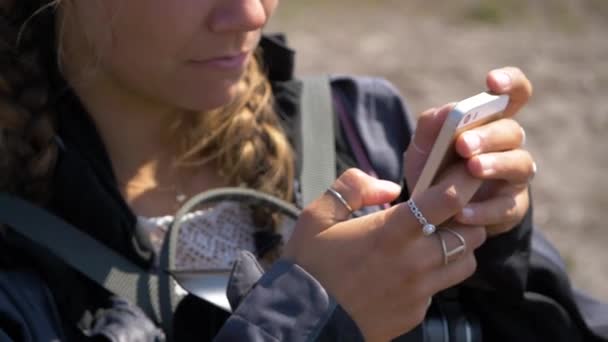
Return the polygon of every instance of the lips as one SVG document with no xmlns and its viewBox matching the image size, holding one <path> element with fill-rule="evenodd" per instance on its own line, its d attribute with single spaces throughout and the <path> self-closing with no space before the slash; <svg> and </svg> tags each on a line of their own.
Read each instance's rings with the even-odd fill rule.
<svg viewBox="0 0 608 342">
<path fill-rule="evenodd" d="M 242 53 L 230 54 L 223 56 L 200 60 L 192 60 L 188 62 L 191 64 L 197 66 L 205 66 L 213 68 L 224 69 L 236 69 L 244 67 L 248 58 L 250 54 L 249 52 L 240 52 Z"/>
</svg>

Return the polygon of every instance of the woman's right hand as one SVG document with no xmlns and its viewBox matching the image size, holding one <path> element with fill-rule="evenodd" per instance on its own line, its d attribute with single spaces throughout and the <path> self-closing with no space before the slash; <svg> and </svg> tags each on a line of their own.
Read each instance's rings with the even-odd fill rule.
<svg viewBox="0 0 608 342">
<path fill-rule="evenodd" d="M 446 265 L 440 240 L 435 235 L 423 236 L 421 225 L 404 202 L 380 212 L 349 220 L 350 211 L 330 193 L 326 192 L 304 210 L 286 247 L 285 255 L 313 275 L 349 314 L 357 324 L 367 341 L 385 341 L 412 330 L 424 320 L 430 299 L 434 294 L 461 282 L 474 273 L 477 264 L 472 252 L 485 241 L 485 229 L 481 227 L 450 227 L 465 239 L 467 248 L 465 254 Z M 448 170 L 442 181 L 414 199 L 418 207 L 430 222 L 443 222 L 458 213 L 474 194 L 479 182 L 466 171 L 465 164 L 460 164 Z M 354 211 L 365 206 L 391 202 L 399 195 L 400 187 L 393 183 L 375 179 L 356 169 L 351 169 L 342 174 L 331 187 L 342 195 Z M 450 249 L 459 244 L 458 240 L 449 240 L 450 234 L 443 234 Z"/>
</svg>

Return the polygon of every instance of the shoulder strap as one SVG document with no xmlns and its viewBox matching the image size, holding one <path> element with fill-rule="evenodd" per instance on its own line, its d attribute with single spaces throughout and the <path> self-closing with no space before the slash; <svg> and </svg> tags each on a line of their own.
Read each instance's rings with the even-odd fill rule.
<svg viewBox="0 0 608 342">
<path fill-rule="evenodd" d="M 302 89 L 300 121 L 299 128 L 302 141 L 302 166 L 300 180 L 300 186 L 304 207 L 321 194 L 332 184 L 336 177 L 336 166 L 334 124 L 334 117 L 329 76 L 311 76 L 302 79 L 303 85 Z"/>
<path fill-rule="evenodd" d="M 136 304 L 150 317 L 159 323 L 164 322 L 163 318 L 171 317 L 171 307 L 161 309 L 158 299 L 158 276 L 142 269 L 130 261 L 91 237 L 43 209 L 23 200 L 0 192 L 0 222 L 9 226 L 19 233 L 37 244 L 46 248 L 53 254 L 81 273 L 104 287 L 110 291 Z"/>
<path fill-rule="evenodd" d="M 182 272 L 175 269 L 175 257 L 179 232 L 183 222 L 182 218 L 194 207 L 212 202 L 228 200 L 265 205 L 293 219 L 297 219 L 301 211 L 289 203 L 269 195 L 254 190 L 241 188 L 221 188 L 201 193 L 190 199 L 178 212 L 174 221 L 166 235 L 160 255 L 160 270 L 156 272 L 139 267 L 129 260 L 75 227 L 50 213 L 46 210 L 17 197 L 0 192 L 0 224 L 6 224 L 16 232 L 46 249 L 68 265 L 113 293 L 137 305 L 151 318 L 161 325 L 168 339 L 171 339 L 173 314 L 179 301 L 175 293 L 176 281 L 190 293 L 230 311 L 229 305 L 218 305 L 217 292 L 225 297 L 225 283 L 217 290 L 217 279 L 222 278 L 223 274 Z"/>
<path fill-rule="evenodd" d="M 337 110 L 343 112 L 339 115 L 343 131 L 356 159 L 358 166 L 367 172 L 373 169 L 379 178 L 399 183 L 402 181 L 402 163 L 403 153 L 407 147 L 413 127 L 413 119 L 398 90 L 391 83 L 384 79 L 375 77 L 342 75 L 332 77 L 332 87 Z M 357 152 L 356 144 L 361 146 L 361 152 Z"/>
</svg>

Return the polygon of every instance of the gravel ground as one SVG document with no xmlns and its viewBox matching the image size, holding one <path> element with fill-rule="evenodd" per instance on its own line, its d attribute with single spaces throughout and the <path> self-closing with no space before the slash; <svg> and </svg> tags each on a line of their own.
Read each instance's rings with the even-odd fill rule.
<svg viewBox="0 0 608 342">
<path fill-rule="evenodd" d="M 405 96 L 411 110 L 418 113 L 427 108 L 463 98 L 483 90 L 486 71 L 496 67 L 514 65 L 524 70 L 534 84 L 535 94 L 530 104 L 518 117 L 528 134 L 527 145 L 534 155 L 539 169 L 533 188 L 536 222 L 556 245 L 565 259 L 575 285 L 583 288 L 608 302 L 608 228 L 604 225 L 608 218 L 608 183 L 603 173 L 608 167 L 608 109 L 605 98 L 608 91 L 608 25 L 604 24 L 606 11 L 591 16 L 561 17 L 557 23 L 545 17 L 541 20 L 507 20 L 502 23 L 491 23 L 495 18 L 482 17 L 481 21 L 461 20 L 444 8 L 442 19 L 427 8 L 413 8 L 411 3 L 380 0 L 372 5 L 358 0 L 325 2 L 284 3 L 268 30 L 287 32 L 290 43 L 298 50 L 298 70 L 299 74 L 316 73 L 347 73 L 379 75 L 395 83 Z M 533 13 L 543 13 L 540 7 Z"/>
</svg>

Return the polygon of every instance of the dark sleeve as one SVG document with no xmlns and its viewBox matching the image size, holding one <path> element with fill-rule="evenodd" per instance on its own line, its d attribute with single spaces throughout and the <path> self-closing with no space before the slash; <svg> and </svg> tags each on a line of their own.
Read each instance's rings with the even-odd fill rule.
<svg viewBox="0 0 608 342">
<path fill-rule="evenodd" d="M 541 253 L 538 230 L 533 227 L 531 208 L 520 223 L 508 233 L 488 239 L 484 245 L 476 251 L 478 270 L 472 278 L 456 288 L 463 306 L 480 320 L 485 340 L 496 341 L 596 341 L 600 334 L 608 335 L 608 307 L 572 290 L 565 268 L 560 266 L 556 258 L 549 258 Z M 374 167 L 381 178 L 399 182 L 403 168 L 394 165 L 407 146 L 415 126 L 413 116 L 408 111 L 399 92 L 384 81 L 362 78 L 343 77 L 336 80 L 349 104 L 349 112 L 353 116 L 359 136 Z M 405 185 L 397 203 L 410 197 Z M 544 240 L 544 246 L 552 247 L 548 241 Z"/>
<path fill-rule="evenodd" d="M 561 341 L 565 342 L 588 341 L 608 341 L 606 330 L 608 326 L 608 306 L 573 289 L 564 265 L 557 251 L 532 223 L 532 210 L 530 209 L 520 224 L 508 233 L 489 239 L 476 253 L 478 268 L 476 275 L 461 286 L 462 303 L 479 318 L 485 339 L 496 341 Z M 589 313 L 585 313 L 585 308 L 592 308 Z"/>
<path fill-rule="evenodd" d="M 332 87 L 335 98 L 341 102 L 369 161 L 378 177 L 398 183 L 402 181 L 402 156 L 410 141 L 410 135 L 413 131 L 414 121 L 398 92 L 394 85 L 384 79 L 375 77 L 354 77 L 337 75 L 332 77 Z M 349 148 L 341 148 L 338 140 L 338 156 L 348 153 L 353 154 Z M 347 145 L 352 143 L 342 134 L 337 134 L 337 138 Z M 341 122 L 341 127 L 346 123 Z M 351 159 L 356 162 L 356 157 Z"/>
<path fill-rule="evenodd" d="M 336 305 L 325 290 L 315 279 L 299 266 L 287 260 L 281 260 L 273 265 L 271 269 L 263 275 L 260 280 L 244 299 L 216 337 L 214 341 L 315 341 L 328 320 L 333 313 Z"/>
<path fill-rule="evenodd" d="M 0 272 L 0 341 L 64 341 L 59 318 L 51 295 L 40 278 L 31 273 L 11 271 L 11 272 Z"/>
<path fill-rule="evenodd" d="M 531 238 L 533 226 L 532 223 L 532 209 L 530 208 L 520 223 L 507 233 L 489 238 L 475 253 L 478 264 L 477 273 L 466 284 L 473 287 L 490 290 L 499 290 L 505 296 L 513 299 L 520 298 L 527 287 L 530 260 Z"/>
</svg>

